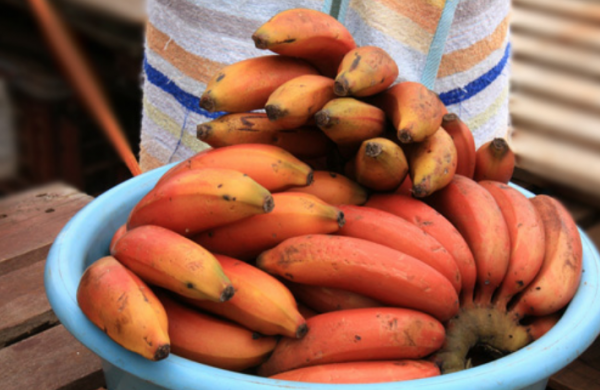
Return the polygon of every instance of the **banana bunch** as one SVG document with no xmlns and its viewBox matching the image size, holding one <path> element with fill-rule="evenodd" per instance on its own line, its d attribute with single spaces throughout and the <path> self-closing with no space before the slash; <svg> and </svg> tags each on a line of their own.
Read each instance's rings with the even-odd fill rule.
<svg viewBox="0 0 600 390">
<path fill-rule="evenodd" d="M 213 146 L 172 167 L 132 209 L 125 224 L 115 231 L 106 256 L 90 265 L 79 284 L 78 303 L 87 317 L 117 343 L 149 359 L 160 360 L 172 353 L 207 365 L 278 379 L 324 383 L 367 383 L 424 378 L 469 368 L 468 351 L 480 345 L 499 353 L 512 353 L 545 334 L 558 320 L 578 287 L 582 270 L 582 246 L 577 227 L 566 209 L 552 197 L 539 195 L 529 199 L 507 184 L 514 170 L 514 155 L 502 138 L 476 149 L 471 131 L 457 115 L 448 112 L 437 95 L 420 84 L 408 81 L 393 85 L 399 70 L 389 55 L 377 47 L 357 47 L 348 31 L 332 17 L 313 10 L 293 9 L 279 13 L 253 33 L 256 46 L 276 53 L 235 63 L 220 70 L 208 84 L 200 103 L 204 109 L 229 113 L 197 127 L 198 138 Z"/>
</svg>

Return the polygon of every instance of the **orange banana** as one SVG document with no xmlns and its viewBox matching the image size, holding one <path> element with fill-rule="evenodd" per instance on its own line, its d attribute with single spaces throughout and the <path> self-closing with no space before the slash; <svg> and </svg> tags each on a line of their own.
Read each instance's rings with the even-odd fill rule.
<svg viewBox="0 0 600 390">
<path fill-rule="evenodd" d="M 370 103 L 375 105 L 383 110 L 394 126 L 397 132 L 398 139 L 403 143 L 421 142 L 438 130 L 442 122 L 442 118 L 447 112 L 445 106 L 436 94 L 419 83 L 406 81 L 395 85 L 367 100 Z"/>
<path fill-rule="evenodd" d="M 532 320 L 527 323 L 526 327 L 528 332 L 531 336 L 534 341 L 540 338 L 556 325 L 562 316 L 563 313 L 559 311 L 555 313 L 540 317 L 532 317 Z"/>
<path fill-rule="evenodd" d="M 201 299 L 208 299 L 221 302 L 230 299 L 234 293 L 234 288 L 214 256 L 200 246 L 189 239 L 169 230 L 154 225 L 147 225 L 130 230 L 118 240 L 110 253 L 123 264 L 137 274 L 142 280 L 189 297 Z"/>
<path fill-rule="evenodd" d="M 385 90 L 395 81 L 398 76 L 399 72 L 397 64 L 385 50 L 375 46 L 363 46 L 352 50 L 345 55 L 340 65 L 335 81 L 334 91 L 339 96 L 351 96 L 362 97 L 376 94 Z"/>
<path fill-rule="evenodd" d="M 127 226 L 130 230 L 136 227 L 144 225 L 158 225 L 182 234 L 188 236 L 207 229 L 236 221 L 253 215 L 271 212 L 273 205 L 271 193 L 244 173 L 228 169 L 204 168 L 182 172 L 156 186 L 136 204 L 129 216 Z"/>
<path fill-rule="evenodd" d="M 395 361 L 378 361 L 356 362 L 338 363 L 318 365 L 288 371 L 269 377 L 273 379 L 315 383 L 342 384 L 355 384 L 404 381 L 431 377 L 440 375 L 440 370 L 434 363 L 423 360 L 397 360 Z"/>
<path fill-rule="evenodd" d="M 275 337 L 260 336 L 240 325 L 203 313 L 181 304 L 164 293 L 159 293 L 158 296 L 166 310 L 169 322 L 169 333 L 171 340 L 172 352 L 178 356 L 215 367 L 235 371 L 241 371 L 257 366 L 266 360 L 269 355 L 274 349 L 277 343 Z"/>
<path fill-rule="evenodd" d="M 364 308 L 331 312 L 318 315 L 307 320 L 310 331 L 302 340 L 285 338 L 280 341 L 270 357 L 258 370 L 259 375 L 268 376 L 298 368 L 323 364 L 359 361 L 400 359 L 421 359 L 441 347 L 445 337 L 445 332 L 441 323 L 434 318 L 419 311 L 401 308 Z"/>
<path fill-rule="evenodd" d="M 300 59 L 274 55 L 270 55 L 246 59 L 226 66 L 219 71 L 209 80 L 200 100 L 200 107 L 210 112 L 220 111 L 231 112 L 244 112 L 263 108 L 270 94 L 283 83 L 296 77 L 307 74 L 318 74 L 317 70 L 308 63 Z"/>
<path fill-rule="evenodd" d="M 455 260 L 452 256 L 437 240 L 415 225 L 393 214 L 370 207 L 347 205 L 340 205 L 340 209 L 344 214 L 346 221 L 345 225 L 336 233 L 339 235 L 363 239 L 383 245 L 401 252 L 420 260 L 438 271 L 448 279 L 459 294 L 461 289 L 461 281 L 460 272 Z"/>
<path fill-rule="evenodd" d="M 385 246 L 357 238 L 319 234 L 302 236 L 287 239 L 273 249 L 263 252 L 257 260 L 257 266 L 266 271 L 294 282 L 338 288 L 362 294 L 390 305 L 412 308 L 432 315 L 442 321 L 446 321 L 458 312 L 458 296 L 451 283 L 440 273 L 421 261 Z"/>
<path fill-rule="evenodd" d="M 280 126 L 270 121 L 265 112 L 245 112 L 228 114 L 198 125 L 196 135 L 198 139 L 215 148 L 219 148 L 232 145 L 254 143 L 266 144 L 271 143 L 278 130 L 282 130 Z"/>
<path fill-rule="evenodd" d="M 461 306 L 466 306 L 472 303 L 473 295 L 477 272 L 473 255 L 462 235 L 456 229 L 447 219 L 421 200 L 398 194 L 375 194 L 370 197 L 365 206 L 382 210 L 398 216 L 419 227 L 438 241 L 454 258 L 460 271 L 462 283 L 461 296 Z"/>
<path fill-rule="evenodd" d="M 496 138 L 485 143 L 477 149 L 476 156 L 476 161 L 474 177 L 475 181 L 487 180 L 491 180 L 505 183 L 509 182 L 514 172 L 515 162 L 515 157 L 514 153 L 510 148 L 507 142 L 502 138 Z"/>
<path fill-rule="evenodd" d="M 368 192 L 363 186 L 343 175 L 334 172 L 317 170 L 313 172 L 313 182 L 307 186 L 297 187 L 291 187 L 286 191 L 295 192 L 299 192 L 311 194 L 332 205 L 349 204 L 360 205 L 366 203 L 368 196 Z"/>
<path fill-rule="evenodd" d="M 287 238 L 308 234 L 326 233 L 332 233 L 338 230 L 344 223 L 344 216 L 337 208 L 328 204 L 311 194 L 287 192 L 273 194 L 275 205 L 273 211 L 267 214 L 257 215 L 223 226 L 204 231 L 194 237 L 194 241 L 210 251 L 245 260 L 251 260 L 262 252 L 275 246 Z"/>
<path fill-rule="evenodd" d="M 290 153 L 281 148 L 272 145 L 252 144 L 243 144 L 231 146 L 204 150 L 173 167 L 160 178 L 159 184 L 181 172 L 203 168 L 219 168 L 230 169 L 244 173 L 269 191 L 278 191 L 293 186 L 305 186 L 311 184 L 313 180 L 313 171 L 309 166 L 295 157 Z"/>
<path fill-rule="evenodd" d="M 442 121 L 442 126 L 451 137 L 457 150 L 457 164 L 456 173 L 473 179 L 475 169 L 476 159 L 476 151 L 474 138 L 472 132 L 464 122 L 455 113 L 445 114 Z"/>
<path fill-rule="evenodd" d="M 296 301 L 288 289 L 274 277 L 251 265 L 231 257 L 215 254 L 225 273 L 235 287 L 235 294 L 231 299 L 225 302 L 214 302 L 207 300 L 200 300 L 181 297 L 184 301 L 203 310 L 231 320 L 263 335 L 282 335 L 294 338 L 302 338 L 308 330 L 305 320 L 298 311 Z"/>
<path fill-rule="evenodd" d="M 333 141 L 339 146 L 356 151 L 362 142 L 368 139 L 381 136 L 384 132 L 386 125 L 385 113 L 380 109 L 374 106 L 353 98 L 335 98 L 324 105 L 321 110 L 315 114 L 316 125 Z"/>
<path fill-rule="evenodd" d="M 309 124 L 315 113 L 321 109 L 326 103 L 335 97 L 333 90 L 333 79 L 318 75 L 303 75 L 295 78 L 283 84 L 272 93 L 269 97 L 264 108 L 268 117 L 275 125 L 279 126 L 283 129 L 292 129 Z"/>
<path fill-rule="evenodd" d="M 406 157 L 402 149 L 395 143 L 385 138 L 373 138 L 363 142 L 354 159 L 351 170 L 358 183 L 376 191 L 388 191 L 393 190 L 399 186 L 407 175 L 409 169 Z"/>
<path fill-rule="evenodd" d="M 335 288 L 303 284 L 286 281 L 286 285 L 298 301 L 319 313 L 330 312 L 330 311 L 354 309 L 374 307 L 383 307 L 387 305 L 363 295 L 349 291 Z"/>
<path fill-rule="evenodd" d="M 112 238 L 110 243 L 109 250 L 113 250 L 112 249 L 117 241 L 127 232 L 127 228 L 126 224 L 123 224 L 116 230 Z"/>
<path fill-rule="evenodd" d="M 295 8 L 282 11 L 274 16 L 255 31 L 252 36 L 255 46 L 259 49 L 266 49 L 282 55 L 302 58 L 313 64 L 325 75 L 329 77 L 335 77 L 338 67 L 346 53 L 356 47 L 354 39 L 344 25 L 328 14 L 310 9 Z"/>
<path fill-rule="evenodd" d="M 439 128 L 436 132 L 423 141 L 412 145 L 408 154 L 413 197 L 421 198 L 426 197 L 446 186 L 452 179 L 455 174 L 457 165 L 457 150 L 451 137 L 443 128 Z"/>
<path fill-rule="evenodd" d="M 501 285 L 495 294 L 494 299 L 500 310 L 506 311 L 507 305 L 511 298 L 528 286 L 538 273 L 544 259 L 545 241 L 543 224 L 538 213 L 533 205 L 525 195 L 503 183 L 490 181 L 482 181 L 478 183 L 485 188 L 494 198 L 499 206 L 507 225 L 510 238 L 511 248 L 510 258 L 507 273 Z"/>
<path fill-rule="evenodd" d="M 540 270 L 535 278 L 517 298 L 510 310 L 519 318 L 530 315 L 537 316 L 544 316 L 555 312 L 561 309 L 570 302 L 578 287 L 582 272 L 582 247 L 581 238 L 576 224 L 567 209 L 558 200 L 546 195 L 538 195 L 530 199 L 538 212 L 544 225 L 545 239 L 545 256 Z"/>
<path fill-rule="evenodd" d="M 166 313 L 161 303 L 150 289 L 141 279 L 111 256 L 106 256 L 93 263 L 85 270 L 77 290 L 77 301 L 81 309 L 88 319 L 102 330 L 113 340 L 125 348 L 151 360 L 160 360 L 166 358 L 170 352 L 170 341 L 168 333 L 168 322 Z"/>
<path fill-rule="evenodd" d="M 491 194 L 483 187 L 473 180 L 460 175 L 455 175 L 451 182 L 441 190 L 436 192 L 427 198 L 427 202 L 450 221 L 455 226 L 465 239 L 473 254 L 477 269 L 477 284 L 475 292 L 475 302 L 481 304 L 490 304 L 494 292 L 502 283 L 507 272 L 510 256 L 510 238 L 505 220 L 497 203 Z"/>
</svg>

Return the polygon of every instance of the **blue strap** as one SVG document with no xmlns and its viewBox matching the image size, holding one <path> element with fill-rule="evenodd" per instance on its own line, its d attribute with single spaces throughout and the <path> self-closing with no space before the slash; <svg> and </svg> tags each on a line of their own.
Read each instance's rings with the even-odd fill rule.
<svg viewBox="0 0 600 390">
<path fill-rule="evenodd" d="M 322 8 L 322 12 L 326 13 L 332 16 L 337 19 L 340 23 L 344 23 L 345 15 L 347 11 L 350 0 L 325 0 Z"/>
<path fill-rule="evenodd" d="M 459 0 L 446 0 L 445 4 L 428 53 L 424 70 L 421 79 L 421 83 L 425 85 L 428 89 L 433 89 L 445 46 L 445 45 Z"/>
</svg>

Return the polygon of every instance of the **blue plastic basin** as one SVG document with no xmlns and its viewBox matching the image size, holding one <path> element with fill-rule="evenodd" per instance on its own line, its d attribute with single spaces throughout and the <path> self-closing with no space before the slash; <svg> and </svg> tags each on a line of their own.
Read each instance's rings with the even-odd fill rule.
<svg viewBox="0 0 600 390">
<path fill-rule="evenodd" d="M 437 377 L 403 382 L 362 385 L 324 385 L 275 380 L 232 372 L 204 365 L 173 355 L 160 362 L 151 362 L 119 346 L 87 319 L 79 308 L 76 299 L 76 291 L 83 272 L 91 263 L 108 254 L 109 243 L 115 230 L 126 221 L 129 211 L 154 185 L 160 177 L 170 166 L 165 166 L 122 183 L 94 200 L 70 220 L 56 239 L 49 254 L 45 271 L 45 287 L 51 306 L 61 322 L 78 340 L 102 359 L 105 376 L 109 390 L 206 389 L 242 389 L 247 390 L 286 389 L 357 389 L 382 390 L 386 389 L 435 390 L 472 390 L 511 389 L 544 390 L 549 377 L 569 364 L 590 346 L 600 332 L 600 256 L 588 237 L 582 231 L 584 273 L 577 293 L 560 321 L 543 337 L 521 350 L 499 360 L 460 372 Z M 527 196 L 533 195 L 519 188 Z"/>
</svg>

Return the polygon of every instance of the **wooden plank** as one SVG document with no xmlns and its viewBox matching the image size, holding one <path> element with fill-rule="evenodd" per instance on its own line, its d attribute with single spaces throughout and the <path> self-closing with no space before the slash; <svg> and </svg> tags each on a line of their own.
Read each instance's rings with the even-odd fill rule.
<svg viewBox="0 0 600 390">
<path fill-rule="evenodd" d="M 564 44 L 574 45 L 587 48 L 593 50 L 600 51 L 600 26 L 582 23 L 580 21 L 553 15 L 549 15 L 522 8 L 514 8 L 511 17 L 511 31 L 520 32 L 553 39 Z"/>
<path fill-rule="evenodd" d="M 511 84 L 513 92 L 524 93 L 533 93 L 542 95 L 547 98 L 559 101 L 562 104 L 581 107 L 600 114 L 600 81 L 591 80 L 587 78 L 544 67 L 537 64 L 528 63 L 522 60 L 515 59 L 511 65 Z M 600 66 L 600 55 L 598 55 L 598 66 Z"/>
<path fill-rule="evenodd" d="M 600 389 L 600 372 L 596 370 L 579 360 L 576 360 L 568 366 L 551 377 L 548 384 L 548 387 L 553 390 L 591 390 Z"/>
<path fill-rule="evenodd" d="M 515 127 L 521 126 L 534 127 L 545 132 L 550 136 L 554 137 L 578 142 L 588 148 L 600 147 L 600 132 L 598 129 L 600 122 L 600 117 L 580 110 L 577 110 L 555 102 L 547 101 L 524 94 L 515 92 L 510 95 L 510 111 Z"/>
<path fill-rule="evenodd" d="M 41 329 L 46 329 L 57 324 L 58 320 L 53 312 L 47 299 L 44 287 L 44 276 L 45 258 L 40 258 L 38 262 L 31 265 L 6 274 L 0 277 L 0 348 L 17 340 L 22 339 L 31 334 L 36 333 Z"/>
<path fill-rule="evenodd" d="M 91 197 L 63 184 L 54 184 L 46 186 L 39 187 L 21 194 L 14 195 L 0 202 L 0 276 L 13 270 L 30 265 L 41 257 L 45 257 L 53 241 L 60 231 L 76 212 L 91 201 Z"/>
<path fill-rule="evenodd" d="M 93 390 L 105 385 L 100 358 L 87 349 L 72 336 L 64 327 L 60 325 L 0 350 L 0 382 L 3 390 L 41 389 L 55 390 Z"/>
<path fill-rule="evenodd" d="M 577 18 L 593 22 L 600 22 L 600 4 L 583 0 L 513 0 L 512 3 L 515 8 L 521 7 L 538 10 L 542 12 L 547 12 L 561 15 L 564 17 Z"/>
<path fill-rule="evenodd" d="M 559 42 L 541 37 L 528 35 L 514 31 L 511 37 L 511 42 L 513 54 L 515 59 L 521 59 L 538 63 L 575 74 L 600 79 L 600 54 L 568 45 L 564 45 Z"/>
<path fill-rule="evenodd" d="M 600 156 L 597 152 L 583 149 L 552 138 L 531 132 L 517 127 L 508 138 L 509 144 L 517 157 L 517 166 L 552 182 L 558 182 L 589 195 L 595 200 L 591 207 L 600 207 L 600 168 Z"/>
</svg>

